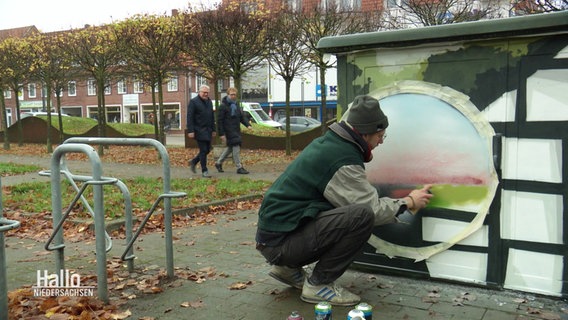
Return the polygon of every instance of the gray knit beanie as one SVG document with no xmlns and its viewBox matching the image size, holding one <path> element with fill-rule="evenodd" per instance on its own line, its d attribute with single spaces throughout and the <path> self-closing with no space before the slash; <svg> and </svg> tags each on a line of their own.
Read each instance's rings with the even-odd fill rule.
<svg viewBox="0 0 568 320">
<path fill-rule="evenodd" d="M 378 100 L 368 95 L 362 95 L 355 97 L 352 105 L 349 109 L 346 121 L 361 134 L 371 134 L 386 129 L 388 126 L 388 118 L 381 110 Z"/>
</svg>

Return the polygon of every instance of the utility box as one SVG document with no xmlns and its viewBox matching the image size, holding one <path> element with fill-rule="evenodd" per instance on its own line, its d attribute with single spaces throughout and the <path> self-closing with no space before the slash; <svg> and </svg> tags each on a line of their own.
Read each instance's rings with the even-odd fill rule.
<svg viewBox="0 0 568 320">
<path fill-rule="evenodd" d="M 355 264 L 380 273 L 395 273 L 408 276 L 448 280 L 497 288 L 504 288 L 559 297 L 568 296 L 568 210 L 568 11 L 394 31 L 366 33 L 322 38 L 317 46 L 324 52 L 336 55 L 338 63 L 338 114 L 343 114 L 357 95 L 366 94 L 377 98 L 389 119 L 388 138 L 373 151 L 374 158 L 366 167 L 368 179 L 378 188 L 381 196 L 402 197 L 414 188 L 431 183 L 434 196 L 429 206 L 414 215 L 407 213 L 400 216 L 401 223 L 376 227 L 364 250 L 355 260 Z"/>
</svg>

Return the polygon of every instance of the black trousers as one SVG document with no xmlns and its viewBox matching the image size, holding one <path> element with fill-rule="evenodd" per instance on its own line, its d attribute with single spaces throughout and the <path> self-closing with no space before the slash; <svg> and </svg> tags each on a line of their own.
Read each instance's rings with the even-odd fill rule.
<svg viewBox="0 0 568 320">
<path fill-rule="evenodd" d="M 267 260 L 271 264 L 286 266 L 294 268 L 301 267 L 318 261 L 309 280 L 313 285 L 330 284 L 343 274 L 371 235 L 374 224 L 374 213 L 370 206 L 366 205 L 355 204 L 319 213 L 314 219 L 289 234 L 281 245 L 276 247 L 265 247 L 260 249 L 261 253 Z"/>
<path fill-rule="evenodd" d="M 201 166 L 202 172 L 204 172 L 208 171 L 207 164 L 207 155 L 210 153 L 211 149 L 211 141 L 197 140 L 196 140 L 199 150 L 199 154 L 190 161 L 196 165 L 201 162 Z"/>
</svg>

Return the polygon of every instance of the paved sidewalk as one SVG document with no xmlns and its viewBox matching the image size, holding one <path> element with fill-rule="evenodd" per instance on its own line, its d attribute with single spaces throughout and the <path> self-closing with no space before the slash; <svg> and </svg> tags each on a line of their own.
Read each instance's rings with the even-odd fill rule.
<svg viewBox="0 0 568 320">
<path fill-rule="evenodd" d="M 216 224 L 193 227 L 174 228 L 174 264 L 178 278 L 173 281 L 161 281 L 162 293 L 146 294 L 136 290 L 134 286 L 109 291 L 112 300 L 122 296 L 135 294 L 136 298 L 130 300 L 120 308 L 133 314 L 127 319 L 139 319 L 152 316 L 156 319 L 221 319 L 284 320 L 293 309 L 298 311 L 307 319 L 313 319 L 313 305 L 302 302 L 299 297 L 301 291 L 285 286 L 268 276 L 269 267 L 261 256 L 254 248 L 254 235 L 257 219 L 255 210 L 243 210 L 231 215 L 218 215 Z M 350 269 L 338 282 L 361 296 L 363 300 L 374 306 L 374 319 L 481 319 L 485 320 L 516 319 L 568 319 L 568 305 L 564 300 L 505 290 L 498 291 L 431 280 L 421 280 L 368 273 Z M 44 251 L 44 243 L 7 236 L 6 241 L 8 284 L 10 290 L 23 286 L 30 286 L 36 284 L 36 270 L 48 269 L 51 273 L 55 267 L 54 253 Z M 142 234 L 135 244 L 135 273 L 125 276 L 137 280 L 165 269 L 165 241 L 163 233 Z M 66 268 L 76 270 L 81 274 L 96 274 L 95 245 L 94 240 L 75 243 L 65 243 Z M 118 263 L 125 246 L 124 239 L 113 239 L 113 249 L 106 255 L 108 259 Z M 143 170 L 139 166 L 109 165 L 104 174 L 128 170 Z M 338 320 L 345 319 L 350 307 L 333 307 L 334 319 Z M 45 160 L 25 156 L 20 162 L 36 162 L 45 164 Z M 160 171 L 159 166 L 144 166 L 144 173 Z M 189 176 L 187 168 L 174 169 L 181 176 Z M 188 274 L 199 275 L 199 281 L 183 279 Z M 73 163 L 73 168 L 80 170 L 86 164 Z M 0 156 L 0 161 L 7 160 Z"/>
</svg>

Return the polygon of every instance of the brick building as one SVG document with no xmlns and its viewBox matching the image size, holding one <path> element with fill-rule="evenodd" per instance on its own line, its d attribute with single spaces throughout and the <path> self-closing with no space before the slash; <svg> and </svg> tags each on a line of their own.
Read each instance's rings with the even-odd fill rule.
<svg viewBox="0 0 568 320">
<path fill-rule="evenodd" d="M 105 113 L 107 122 L 146 123 L 150 123 L 153 117 L 151 115 L 153 109 L 151 89 L 132 77 L 125 77 L 109 84 L 105 91 Z M 188 72 L 178 72 L 163 86 L 164 110 L 166 121 L 173 132 L 182 132 L 185 127 L 185 110 L 190 99 L 196 95 L 200 85 L 207 84 L 207 79 L 198 74 L 198 70 L 192 70 Z M 97 102 L 96 87 L 94 79 L 78 79 L 69 81 L 61 97 L 61 109 L 63 113 L 74 116 L 95 118 L 97 114 Z M 16 93 L 11 90 L 4 90 L 4 96 L 8 127 L 17 121 L 16 112 L 16 99 L 20 100 L 20 112 L 34 112 L 46 110 L 46 101 L 41 84 L 42 83 L 32 81 L 24 84 L 22 92 Z M 0 30 L 0 41 L 10 37 L 23 38 L 40 32 L 34 25 L 12 29 Z M 227 87 L 228 81 L 219 81 L 216 88 L 220 93 Z M 52 96 L 52 111 L 56 108 L 55 96 Z"/>
</svg>

